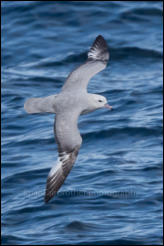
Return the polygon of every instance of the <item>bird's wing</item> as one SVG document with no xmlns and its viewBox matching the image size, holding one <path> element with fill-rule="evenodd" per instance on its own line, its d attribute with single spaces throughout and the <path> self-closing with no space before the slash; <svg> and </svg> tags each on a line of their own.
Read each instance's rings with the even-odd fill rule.
<svg viewBox="0 0 164 246">
<path fill-rule="evenodd" d="M 72 168 L 73 164 L 75 163 L 76 157 L 77 157 L 79 148 L 75 149 L 71 151 L 73 152 L 67 153 L 68 152 L 63 152 L 59 153 L 59 155 L 57 163 L 50 171 L 48 175 L 46 187 L 45 198 L 45 202 L 48 202 L 58 191 L 64 182 L 69 173 Z"/>
<path fill-rule="evenodd" d="M 31 98 L 26 101 L 24 105 L 24 109 L 25 109 L 27 113 L 31 114 L 38 113 L 55 113 L 55 100 L 57 96 L 58 95 L 52 95 L 50 96 L 49 96 L 41 98 Z"/>
<path fill-rule="evenodd" d="M 62 91 L 66 91 L 71 90 L 71 91 L 78 90 L 86 90 L 89 80 L 96 74 L 104 69 L 107 65 L 107 63 L 109 59 L 109 53 L 107 44 L 103 37 L 99 35 L 94 42 L 88 53 L 88 58 L 86 62 L 70 73 L 62 89 Z"/>
<path fill-rule="evenodd" d="M 73 114 L 72 119 L 70 115 L 62 114 L 61 116 L 57 114 L 56 116 L 55 129 L 55 136 L 58 147 L 59 156 L 57 162 L 57 163 L 50 171 L 48 175 L 46 187 L 45 198 L 45 202 L 48 202 L 58 191 L 64 182 L 66 178 L 71 170 L 78 154 L 78 152 L 80 148 L 82 140 L 77 127 L 77 121 L 78 115 Z"/>
</svg>

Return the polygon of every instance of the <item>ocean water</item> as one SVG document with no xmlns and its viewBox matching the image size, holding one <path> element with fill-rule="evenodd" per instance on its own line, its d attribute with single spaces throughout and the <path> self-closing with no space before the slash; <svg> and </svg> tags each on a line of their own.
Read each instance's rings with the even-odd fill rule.
<svg viewBox="0 0 164 246">
<path fill-rule="evenodd" d="M 162 88 L 162 61 L 163 57 L 162 34 L 162 1 L 136 1 L 86 2 L 34 1 L 2 1 L 2 120 L 2 218 L 2 245 L 59 245 L 63 244 L 82 245 L 162 245 Z M 68 74 L 77 66 L 85 61 L 88 49 L 98 34 L 103 35 L 109 46 L 110 60 L 107 68 L 91 79 L 88 88 L 89 92 L 106 96 L 109 102 L 113 107 L 113 111 L 102 109 L 79 118 L 79 126 L 83 142 L 77 161 L 57 196 L 48 203 L 44 205 L 44 194 L 47 175 L 57 158 L 57 146 L 55 142 L 53 133 L 54 115 L 28 115 L 23 109 L 26 98 L 47 96 L 59 92 Z"/>
</svg>

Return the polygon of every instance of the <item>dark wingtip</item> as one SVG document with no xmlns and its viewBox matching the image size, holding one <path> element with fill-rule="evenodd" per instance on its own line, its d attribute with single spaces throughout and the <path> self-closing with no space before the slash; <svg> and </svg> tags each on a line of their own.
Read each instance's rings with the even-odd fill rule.
<svg viewBox="0 0 164 246">
<path fill-rule="evenodd" d="M 55 190 L 51 191 L 49 185 L 48 181 L 47 184 L 47 185 L 44 198 L 44 202 L 47 203 L 56 195 L 57 191 Z"/>
<path fill-rule="evenodd" d="M 45 196 L 44 198 L 44 202 L 47 203 L 48 203 L 48 201 L 52 198 Z"/>
<path fill-rule="evenodd" d="M 44 201 L 45 203 L 49 203 L 48 202 L 52 197 L 47 194 L 47 192 L 45 192 Z"/>
<path fill-rule="evenodd" d="M 47 192 L 45 193 L 44 202 L 47 203 L 54 197 L 56 192 L 51 192 L 53 193 Z"/>
<path fill-rule="evenodd" d="M 109 54 L 108 47 L 107 43 L 102 35 L 98 35 L 93 43 L 91 48 L 89 52 L 88 53 L 88 59 L 93 60 L 99 60 L 105 62 L 106 64 L 109 59 Z"/>
<path fill-rule="evenodd" d="M 100 43 L 98 44 L 104 47 L 108 48 L 108 47 L 107 43 L 102 35 L 98 35 L 95 40 L 92 46 L 93 46 L 97 43 Z"/>
</svg>

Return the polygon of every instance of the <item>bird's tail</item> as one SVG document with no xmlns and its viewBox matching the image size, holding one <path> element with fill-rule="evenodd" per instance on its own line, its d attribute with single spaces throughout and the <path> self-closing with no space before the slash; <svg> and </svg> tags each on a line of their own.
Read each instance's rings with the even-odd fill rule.
<svg viewBox="0 0 164 246">
<path fill-rule="evenodd" d="M 24 108 L 26 112 L 30 114 L 37 113 L 55 113 L 55 100 L 57 96 L 58 95 L 52 95 L 47 97 L 41 98 L 31 98 L 26 101 L 24 105 Z"/>
</svg>

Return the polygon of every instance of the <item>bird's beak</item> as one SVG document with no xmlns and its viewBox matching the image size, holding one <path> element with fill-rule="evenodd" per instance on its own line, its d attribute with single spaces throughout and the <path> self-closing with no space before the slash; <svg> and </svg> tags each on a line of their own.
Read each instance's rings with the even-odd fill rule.
<svg viewBox="0 0 164 246">
<path fill-rule="evenodd" d="M 104 107 L 109 109 L 112 110 L 112 106 L 108 105 L 110 104 L 105 104 Z"/>
</svg>

